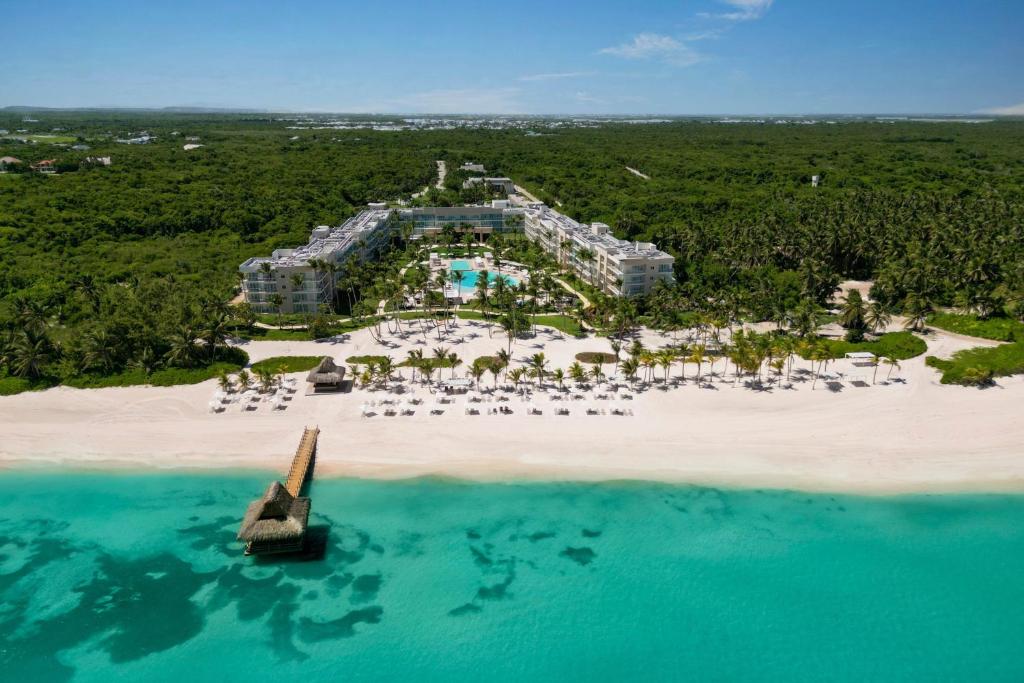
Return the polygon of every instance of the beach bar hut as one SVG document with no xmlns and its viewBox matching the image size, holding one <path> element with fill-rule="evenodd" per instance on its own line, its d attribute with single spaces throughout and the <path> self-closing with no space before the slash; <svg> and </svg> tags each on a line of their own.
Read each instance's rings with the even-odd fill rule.
<svg viewBox="0 0 1024 683">
<path fill-rule="evenodd" d="M 341 390 L 344 377 L 344 368 L 337 366 L 331 357 L 324 357 L 317 366 L 307 375 L 307 382 L 312 384 L 314 393 L 339 391 Z"/>
<path fill-rule="evenodd" d="M 274 481 L 267 489 L 263 496 L 249 505 L 238 533 L 238 539 L 247 542 L 245 554 L 268 554 L 301 551 L 304 547 L 311 502 L 308 497 L 293 497 L 280 482 Z"/>
</svg>

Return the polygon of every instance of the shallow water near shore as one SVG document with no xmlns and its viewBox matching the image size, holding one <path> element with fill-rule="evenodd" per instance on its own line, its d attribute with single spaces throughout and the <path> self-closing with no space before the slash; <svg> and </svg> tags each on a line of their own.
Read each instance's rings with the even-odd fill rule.
<svg viewBox="0 0 1024 683">
<path fill-rule="evenodd" d="M 1023 680 L 1024 496 L 990 495 L 871 498 L 778 491 L 725 490 L 643 483 L 471 483 L 434 479 L 391 481 L 327 479 L 311 483 L 313 535 L 322 557 L 287 561 L 246 558 L 234 538 L 242 511 L 274 475 L 253 472 L 235 475 L 0 472 L 0 670 L 5 680 L 62 681 L 276 680 L 301 675 L 306 680 L 899 680 Z"/>
</svg>

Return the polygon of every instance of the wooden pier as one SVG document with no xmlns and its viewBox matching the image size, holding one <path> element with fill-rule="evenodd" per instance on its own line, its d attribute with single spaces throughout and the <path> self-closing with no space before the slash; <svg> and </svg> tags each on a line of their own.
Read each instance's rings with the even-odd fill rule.
<svg viewBox="0 0 1024 683">
<path fill-rule="evenodd" d="M 319 427 L 306 427 L 293 459 L 285 484 L 285 489 L 294 497 L 298 496 L 312 468 L 315 458 L 319 432 Z"/>
<path fill-rule="evenodd" d="M 248 507 L 237 538 L 246 542 L 245 554 L 291 553 L 304 550 L 311 500 L 299 495 L 314 466 L 319 431 L 318 427 L 306 427 L 294 456 L 284 485 L 277 481 L 271 483 L 262 497 L 251 503 Z"/>
</svg>

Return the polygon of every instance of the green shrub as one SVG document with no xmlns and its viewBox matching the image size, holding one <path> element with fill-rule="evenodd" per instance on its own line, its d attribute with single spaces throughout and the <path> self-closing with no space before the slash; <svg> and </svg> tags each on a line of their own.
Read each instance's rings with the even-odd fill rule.
<svg viewBox="0 0 1024 683">
<path fill-rule="evenodd" d="M 273 373 L 282 372 L 289 373 L 306 371 L 311 370 L 317 366 L 323 357 L 319 356 L 278 356 L 268 358 L 253 364 L 250 369 L 254 373 L 267 370 Z"/>
<path fill-rule="evenodd" d="M 575 359 L 581 363 L 589 365 L 596 364 L 612 364 L 616 362 L 615 354 L 603 352 L 580 352 L 575 355 Z"/>
<path fill-rule="evenodd" d="M 0 376 L 0 396 L 6 396 L 18 394 L 27 391 L 40 390 L 52 387 L 54 383 L 43 380 L 37 381 L 32 381 L 27 379 L 15 377 Z"/>
<path fill-rule="evenodd" d="M 920 338 L 907 331 L 882 334 L 877 340 L 857 342 L 830 339 L 824 340 L 834 355 L 841 358 L 847 353 L 863 351 L 871 352 L 878 357 L 885 357 L 900 360 L 904 360 L 918 356 L 927 351 L 927 344 Z M 803 352 L 801 355 L 806 358 Z"/>
<path fill-rule="evenodd" d="M 941 383 L 946 384 L 983 385 L 990 383 L 995 377 L 1015 375 L 1024 373 L 1024 341 L 992 347 L 981 347 L 962 350 L 957 352 L 949 359 L 943 359 L 932 356 L 926 357 L 926 364 L 942 372 Z"/>
<path fill-rule="evenodd" d="M 985 319 L 981 319 L 975 316 L 949 313 L 935 313 L 928 317 L 928 324 L 940 329 L 960 334 L 999 341 L 1024 341 L 1024 323 L 1005 317 L 993 317 Z"/>
</svg>

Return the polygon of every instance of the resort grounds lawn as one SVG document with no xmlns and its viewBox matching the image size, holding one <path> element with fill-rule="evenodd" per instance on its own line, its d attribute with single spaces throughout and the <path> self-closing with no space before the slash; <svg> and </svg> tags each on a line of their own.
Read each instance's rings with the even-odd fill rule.
<svg viewBox="0 0 1024 683">
<path fill-rule="evenodd" d="M 905 360 L 921 355 L 927 351 L 927 344 L 921 339 L 908 331 L 902 331 L 884 334 L 876 340 L 857 342 L 851 342 L 829 339 L 823 340 L 831 350 L 834 356 L 841 358 L 847 353 L 865 351 L 873 353 L 877 357 L 884 357 L 899 360 Z M 806 355 L 801 354 L 806 360 Z"/>
<path fill-rule="evenodd" d="M 276 374 L 280 372 L 287 373 L 301 372 L 311 370 L 317 366 L 323 357 L 318 356 L 275 356 L 263 360 L 253 364 L 250 369 L 254 373 L 260 372 L 266 370 Z"/>
<path fill-rule="evenodd" d="M 269 341 L 307 341 L 312 339 L 308 328 L 294 329 L 268 329 L 259 327 L 247 328 L 243 326 L 236 326 L 231 332 L 241 339 Z M 350 320 L 331 324 L 325 329 L 325 333 L 316 339 L 327 338 L 365 328 L 374 323 L 373 318 L 367 318 L 358 322 Z"/>
<path fill-rule="evenodd" d="M 538 315 L 533 317 L 533 322 L 537 324 L 554 328 L 572 336 L 583 336 L 584 331 L 578 320 L 570 316 L 554 314 L 555 315 Z"/>
<path fill-rule="evenodd" d="M 941 383 L 948 384 L 983 385 L 988 384 L 993 377 L 1007 376 L 1024 373 L 1024 341 L 992 347 L 982 347 L 962 350 L 957 352 L 949 359 L 943 359 L 933 356 L 926 357 L 926 364 L 942 372 Z"/>
<path fill-rule="evenodd" d="M 1024 341 L 1024 324 L 1011 318 L 1005 317 L 993 317 L 981 319 L 976 316 L 947 313 L 934 313 L 928 317 L 928 324 L 940 329 L 955 333 L 998 341 Z"/>
</svg>

